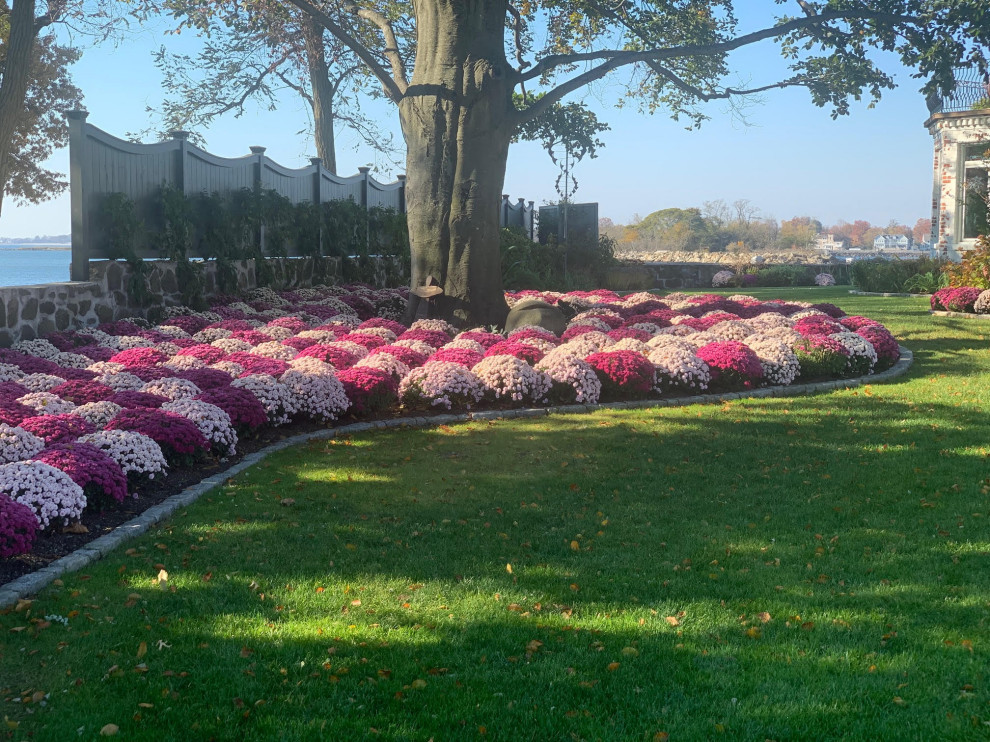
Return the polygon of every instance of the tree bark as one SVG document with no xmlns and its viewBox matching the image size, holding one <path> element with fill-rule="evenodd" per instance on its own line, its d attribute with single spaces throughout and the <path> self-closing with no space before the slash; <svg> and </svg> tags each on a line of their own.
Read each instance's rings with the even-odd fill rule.
<svg viewBox="0 0 990 742">
<path fill-rule="evenodd" d="M 333 174 L 337 173 L 335 147 L 333 98 L 335 90 L 330 78 L 323 37 L 324 29 L 314 21 L 306 21 L 305 43 L 312 94 L 314 123 L 314 132 L 317 151 L 317 156 L 321 158 L 323 166 Z"/>
<path fill-rule="evenodd" d="M 9 14 L 10 28 L 0 87 L 0 213 L 2 209 L 3 198 L 10 174 L 10 150 L 14 135 L 23 116 L 25 99 L 30 80 L 30 72 L 34 57 L 34 47 L 37 30 L 35 26 L 35 0 L 14 0 Z"/>
<path fill-rule="evenodd" d="M 436 300 L 438 314 L 462 326 L 502 325 L 508 310 L 502 288 L 499 246 L 499 212 L 509 144 L 514 128 L 510 68 L 504 56 L 505 3 L 480 0 L 415 0 L 417 23 L 417 50 L 413 77 L 398 106 L 407 152 L 407 211 L 412 257 L 412 286 L 423 285 L 431 275 L 445 290 Z"/>
</svg>

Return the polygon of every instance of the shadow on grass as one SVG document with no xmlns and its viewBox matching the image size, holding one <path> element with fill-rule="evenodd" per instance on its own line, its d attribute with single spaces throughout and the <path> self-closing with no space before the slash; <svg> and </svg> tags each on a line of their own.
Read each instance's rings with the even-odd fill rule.
<svg viewBox="0 0 990 742">
<path fill-rule="evenodd" d="M 91 636 L 56 647 L 58 626 L 41 633 L 33 648 L 70 678 L 60 677 L 67 694 L 38 719 L 49 734 L 97 724 L 108 692 L 122 709 L 151 702 L 127 733 L 147 738 L 286 739 L 365 737 L 376 731 L 390 739 L 475 738 L 481 728 L 505 739 L 644 738 L 664 729 L 695 740 L 723 733 L 739 738 L 968 738 L 983 727 L 987 706 L 985 627 L 990 615 L 990 540 L 985 503 L 986 454 L 974 432 L 986 428 L 983 412 L 930 399 L 917 405 L 892 399 L 897 387 L 876 387 L 883 404 L 861 393 L 482 424 L 318 442 L 273 457 L 179 515 L 128 555 L 115 554 L 102 567 L 99 588 L 73 575 L 58 596 L 43 599 L 46 611 L 81 610 Z M 136 643 L 161 637 L 172 646 L 146 655 L 147 672 L 134 672 Z M 163 565 L 176 592 L 157 590 L 149 581 Z M 40 671 L 24 666 L 15 675 L 27 688 Z M 141 602 L 122 608 L 136 589 Z"/>
</svg>

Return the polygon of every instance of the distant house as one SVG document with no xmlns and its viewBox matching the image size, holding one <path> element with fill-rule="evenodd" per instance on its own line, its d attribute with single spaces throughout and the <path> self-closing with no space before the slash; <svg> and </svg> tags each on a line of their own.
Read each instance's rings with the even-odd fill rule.
<svg viewBox="0 0 990 742">
<path fill-rule="evenodd" d="M 901 234 L 882 234 L 877 236 L 874 240 L 873 246 L 875 250 L 888 250 L 892 249 L 901 250 L 905 250 L 910 248 L 913 240 L 909 237 Z"/>
<path fill-rule="evenodd" d="M 836 239 L 833 234 L 816 236 L 815 245 L 815 249 L 827 251 L 838 250 L 844 250 L 848 245 L 848 240 L 841 238 Z"/>
</svg>

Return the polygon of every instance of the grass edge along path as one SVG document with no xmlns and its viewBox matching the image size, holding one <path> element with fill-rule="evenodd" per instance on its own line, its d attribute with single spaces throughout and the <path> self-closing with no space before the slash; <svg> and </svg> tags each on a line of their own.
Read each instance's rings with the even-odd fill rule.
<svg viewBox="0 0 990 742">
<path fill-rule="evenodd" d="M 693 404 L 712 404 L 733 400 L 799 396 L 857 387 L 863 384 L 885 383 L 907 372 L 913 361 L 912 351 L 899 345 L 901 356 L 894 365 L 882 372 L 864 377 L 760 388 L 746 391 L 585 405 L 482 411 L 421 416 L 355 423 L 291 436 L 246 456 L 228 469 L 218 472 L 153 506 L 109 533 L 40 569 L 0 586 L 0 610 L 15 606 L 19 601 L 36 594 L 66 573 L 77 571 L 103 558 L 123 544 L 141 535 L 170 516 L 180 508 L 188 506 L 229 479 L 259 463 L 273 453 L 315 440 L 327 440 L 369 431 L 399 428 L 432 428 L 461 422 L 538 417 L 555 414 L 584 414 L 601 409 L 633 409 L 687 406 Z"/>
</svg>

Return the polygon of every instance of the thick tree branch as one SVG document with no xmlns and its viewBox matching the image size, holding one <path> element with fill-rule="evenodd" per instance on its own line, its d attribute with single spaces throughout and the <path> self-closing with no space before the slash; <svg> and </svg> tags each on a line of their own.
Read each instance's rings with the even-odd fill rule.
<svg viewBox="0 0 990 742">
<path fill-rule="evenodd" d="M 401 100 L 409 83 L 404 79 L 396 79 L 386 70 L 371 51 L 332 19 L 327 13 L 306 0 L 288 0 L 322 26 L 330 33 L 348 47 L 367 65 L 369 69 L 382 85 L 386 96 L 396 104 Z"/>
<path fill-rule="evenodd" d="M 517 121 L 522 122 L 540 115 L 571 92 L 605 76 L 617 68 L 630 64 L 655 62 L 679 57 L 720 55 L 760 41 L 815 27 L 831 21 L 846 20 L 868 20 L 883 21 L 893 26 L 899 24 L 916 24 L 921 22 L 919 18 L 864 10 L 833 11 L 809 17 L 791 19 L 775 26 L 763 29 L 720 42 L 709 44 L 677 46 L 664 49 L 633 51 L 616 49 L 574 54 L 551 55 L 542 60 L 530 70 L 519 77 L 524 81 L 539 77 L 560 66 L 583 62 L 604 60 L 600 64 L 562 83 L 548 92 L 538 102 L 517 114 Z"/>
<path fill-rule="evenodd" d="M 409 82 L 392 23 L 382 14 L 369 8 L 360 7 L 352 2 L 347 2 L 344 6 L 345 10 L 372 23 L 382 32 L 385 42 L 383 53 L 390 65 L 392 72 L 392 77 L 401 85 Z"/>
</svg>

